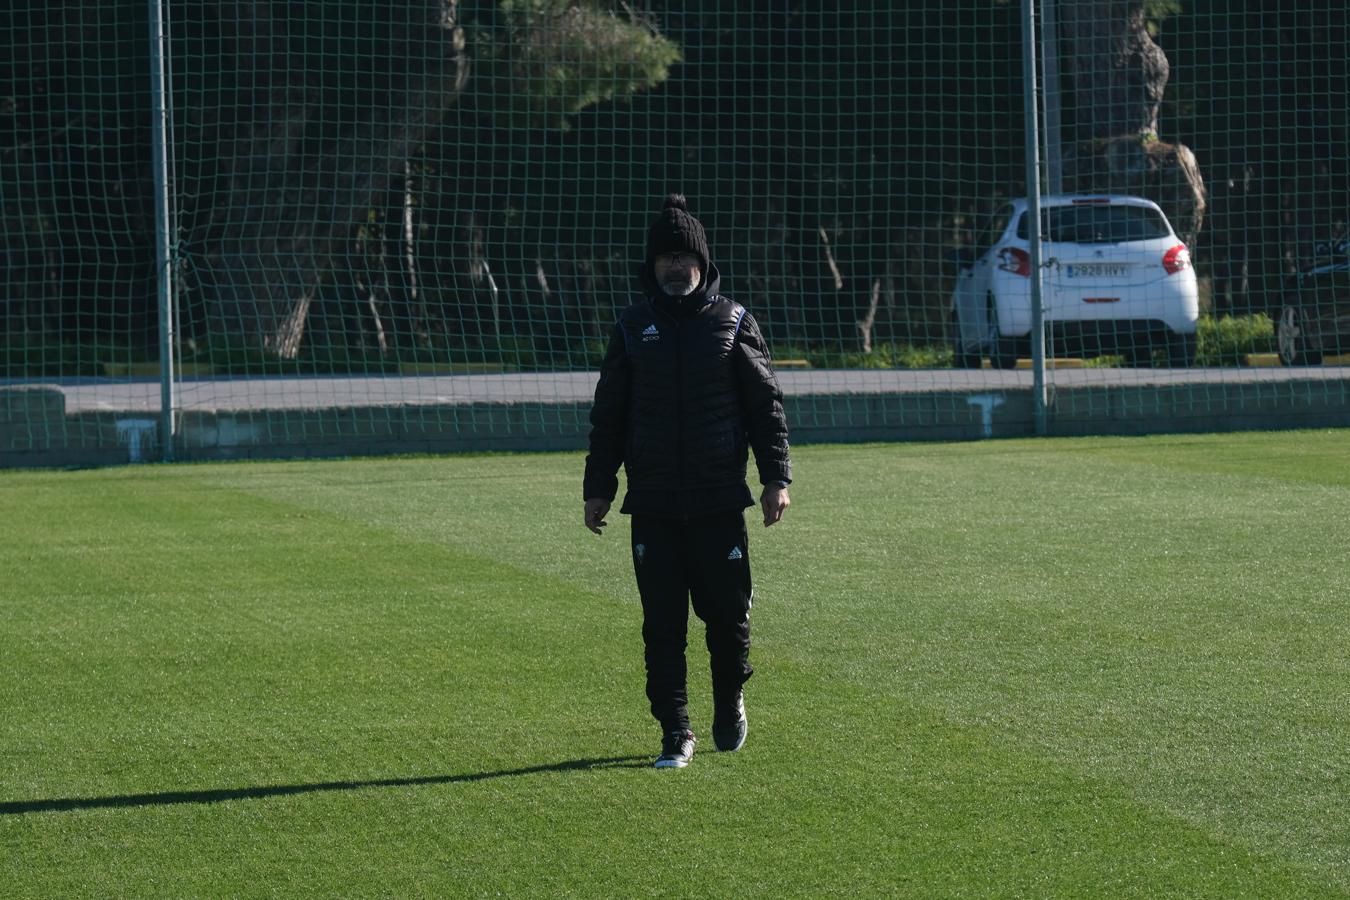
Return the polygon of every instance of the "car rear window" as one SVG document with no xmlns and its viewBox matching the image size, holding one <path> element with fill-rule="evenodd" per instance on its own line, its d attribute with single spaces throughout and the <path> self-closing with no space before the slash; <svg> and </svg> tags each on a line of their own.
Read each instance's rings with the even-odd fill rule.
<svg viewBox="0 0 1350 900">
<path fill-rule="evenodd" d="M 1146 207 L 1129 205 L 1107 205 L 1054 206 L 1043 210 L 1043 241 L 1069 243 L 1119 243 L 1169 237 L 1172 231 L 1159 211 Z M 1028 239 L 1027 218 L 1024 214 L 1018 225 L 1018 238 Z"/>
</svg>

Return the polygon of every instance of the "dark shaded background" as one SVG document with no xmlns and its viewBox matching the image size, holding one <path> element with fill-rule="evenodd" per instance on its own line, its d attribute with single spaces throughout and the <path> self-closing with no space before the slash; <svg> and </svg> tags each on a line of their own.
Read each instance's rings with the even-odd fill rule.
<svg viewBox="0 0 1350 900">
<path fill-rule="evenodd" d="M 727 292 L 752 308 L 778 346 L 858 348 L 857 327 L 877 295 L 876 339 L 918 344 L 942 342 L 951 250 L 966 241 L 979 213 L 1023 188 L 1020 16 L 1017 6 L 985 0 L 914 4 L 777 2 L 648 4 L 642 11 L 684 54 L 662 84 L 552 122 L 502 116 L 504 82 L 477 58 L 483 35 L 501 26 L 494 3 L 460 4 L 456 10 L 467 40 L 468 80 L 445 106 L 446 44 L 419 24 L 417 4 L 178 1 L 167 4 L 174 49 L 175 154 L 184 357 L 226 362 L 268 355 L 246 308 L 222 318 L 221 247 L 245 237 L 275 254 L 275 270 L 319 271 L 300 356 L 318 369 L 371 369 L 408 359 L 497 359 L 559 367 L 587 367 L 616 310 L 630 301 L 643 232 L 666 190 L 683 190 L 708 228 Z M 140 0 L 87 4 L 21 1 L 0 12 L 0 339 L 7 375 L 66 372 L 109 360 L 154 358 L 156 335 L 147 19 Z M 1309 262 L 1313 241 L 1344 235 L 1349 207 L 1346 13 L 1342 5 L 1301 0 L 1295 3 L 1188 3 L 1159 21 L 1157 39 L 1173 67 L 1159 136 L 1196 152 L 1209 196 L 1209 214 L 1194 253 L 1199 274 L 1212 280 L 1214 312 L 1263 311 L 1285 274 Z M 260 216 L 243 214 L 227 161 L 244 133 L 257 144 L 265 95 L 276 100 L 278 65 L 290 73 L 287 113 L 266 113 L 301 132 Z M 353 153 L 369 186 L 356 221 L 325 213 L 321 200 L 346 188 Z M 438 106 L 395 158 L 399 102 Z M 268 63 L 241 36 L 260 16 L 271 22 Z M 274 221 L 289 215 L 312 220 L 297 228 Z M 411 251 L 404 230 L 409 205 L 414 227 Z"/>
</svg>

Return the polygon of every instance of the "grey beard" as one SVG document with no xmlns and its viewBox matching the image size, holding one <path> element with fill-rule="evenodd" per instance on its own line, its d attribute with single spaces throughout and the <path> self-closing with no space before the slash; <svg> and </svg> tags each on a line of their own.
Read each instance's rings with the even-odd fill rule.
<svg viewBox="0 0 1350 900">
<path fill-rule="evenodd" d="M 687 296 L 695 292 L 698 283 L 685 280 L 668 280 L 661 282 L 660 286 L 663 292 L 672 297 L 680 297 Z"/>
</svg>

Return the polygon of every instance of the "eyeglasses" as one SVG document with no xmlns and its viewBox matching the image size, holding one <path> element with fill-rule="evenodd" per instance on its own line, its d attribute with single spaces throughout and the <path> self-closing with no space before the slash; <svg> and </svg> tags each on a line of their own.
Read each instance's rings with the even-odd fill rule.
<svg viewBox="0 0 1350 900">
<path fill-rule="evenodd" d="M 681 264 L 687 266 L 695 266 L 701 264 L 701 260 L 698 255 L 691 253 L 682 253 L 661 253 L 656 256 L 656 260 L 668 265 Z"/>
</svg>

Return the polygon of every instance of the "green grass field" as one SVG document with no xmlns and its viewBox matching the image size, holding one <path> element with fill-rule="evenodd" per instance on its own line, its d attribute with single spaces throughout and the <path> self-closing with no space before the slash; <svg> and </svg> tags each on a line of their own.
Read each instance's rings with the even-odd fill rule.
<svg viewBox="0 0 1350 900">
<path fill-rule="evenodd" d="M 749 742 L 737 755 L 711 752 L 706 651 L 691 629 L 692 716 L 704 743 L 686 771 L 649 769 L 660 739 L 643 697 L 639 620 L 623 516 L 600 538 L 581 527 L 580 454 L 132 467 L 91 471 L 0 472 L 0 896 L 481 896 L 1350 897 L 1350 432 L 1322 432 L 797 448 L 793 506 L 781 527 L 751 530 L 757 590 Z"/>
</svg>

